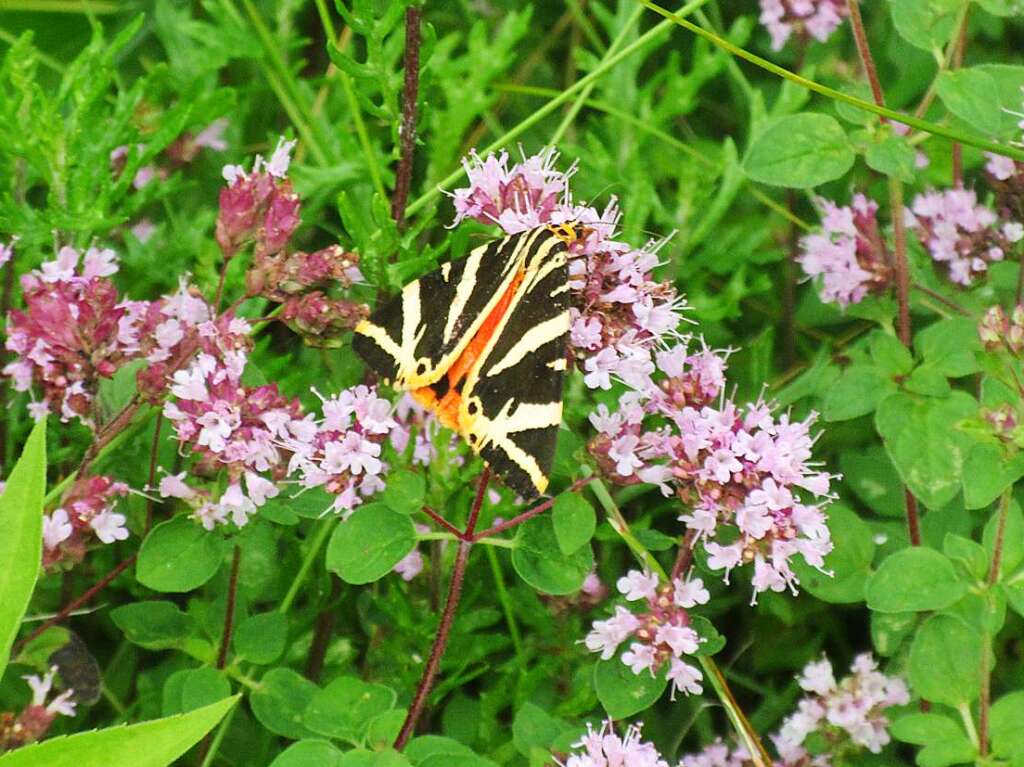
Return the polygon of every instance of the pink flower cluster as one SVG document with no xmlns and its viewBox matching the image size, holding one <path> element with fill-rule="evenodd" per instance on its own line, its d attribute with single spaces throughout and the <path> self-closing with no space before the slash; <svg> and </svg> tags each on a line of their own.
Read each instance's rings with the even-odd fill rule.
<svg viewBox="0 0 1024 767">
<path fill-rule="evenodd" d="M 754 596 L 765 590 L 781 591 L 798 583 L 788 561 L 796 553 L 817 568 L 832 548 L 823 507 L 829 500 L 830 476 L 809 463 L 814 439 L 809 432 L 816 415 L 794 423 L 787 414 L 776 418 L 763 401 L 741 407 L 726 399 L 717 404 L 724 385 L 725 360 L 705 349 L 690 355 L 682 345 L 655 355 L 665 379 L 644 392 L 629 392 L 621 397 L 619 411 L 610 414 L 603 406 L 589 418 L 599 433 L 589 447 L 608 477 L 622 484 L 656 482 L 665 495 L 675 494 L 692 509 L 680 518 L 709 555 L 708 566 L 725 571 L 726 580 L 733 567 L 754 563 Z M 658 416 L 665 425 L 651 429 L 644 426 L 647 415 Z M 813 504 L 801 499 L 802 492 L 815 497 Z"/>
<path fill-rule="evenodd" d="M 30 412 L 38 419 L 48 412 L 57 411 L 65 423 L 75 417 L 92 426 L 95 420 L 93 410 L 100 376 L 107 378 L 138 353 L 137 337 L 132 325 L 138 309 L 130 302 L 122 302 L 109 277 L 118 270 L 116 255 L 111 250 L 91 248 L 83 255 L 73 248 L 64 246 L 53 261 L 43 263 L 41 269 L 22 276 L 21 280 L 26 307 L 24 311 L 12 310 L 8 318 L 6 348 L 17 357 L 3 368 L 4 375 L 11 376 L 16 391 L 30 391 L 34 383 L 42 389 L 43 399 L 30 405 Z"/>
<path fill-rule="evenodd" d="M 642 724 L 632 724 L 628 726 L 624 735 L 620 736 L 616 733 L 612 721 L 603 721 L 600 728 L 595 731 L 590 723 L 587 724 L 587 733 L 571 746 L 583 751 L 569 755 L 565 761 L 556 759 L 557 763 L 563 767 L 670 767 L 652 743 L 641 740 Z"/>
<path fill-rule="evenodd" d="M 345 515 L 362 502 L 363 498 L 382 490 L 387 466 L 381 459 L 383 444 L 397 427 L 390 402 L 378 396 L 375 389 L 361 385 L 329 398 L 322 398 L 323 418 L 318 422 L 306 422 L 313 430 L 307 437 L 284 439 L 283 445 L 293 453 L 289 463 L 289 474 L 300 474 L 299 481 L 304 488 L 321 487 L 336 497 L 331 508 Z"/>
<path fill-rule="evenodd" d="M 760 0 L 761 15 L 759 19 L 771 36 L 772 50 L 779 51 L 793 35 L 803 39 L 813 38 L 824 43 L 840 25 L 848 13 L 845 3 L 840 0 Z"/>
<path fill-rule="evenodd" d="M 877 221 L 878 204 L 858 192 L 849 206 L 840 206 L 826 199 L 818 199 L 823 211 L 821 232 L 808 235 L 801 239 L 801 252 L 797 260 L 806 274 L 813 278 L 821 278 L 819 292 L 820 299 L 826 303 L 836 303 L 843 308 L 859 302 L 870 293 L 885 290 L 892 278 L 892 268 Z"/>
<path fill-rule="evenodd" d="M 916 196 L 907 213 L 907 225 L 914 230 L 934 261 L 947 265 L 949 277 L 955 284 L 970 286 L 978 276 L 986 272 L 989 263 L 1003 260 L 1014 244 L 1024 239 L 1024 225 L 1015 221 L 1001 221 L 995 212 L 978 202 L 975 191 L 963 188 L 955 188 L 942 191 L 933 190 Z"/>
<path fill-rule="evenodd" d="M 236 525 L 243 526 L 254 511 L 279 493 L 274 481 L 284 478 L 288 458 L 283 446 L 290 441 L 309 441 L 317 429 L 310 416 L 304 416 L 299 400 L 282 396 L 275 384 L 253 387 L 241 384 L 251 342 L 249 323 L 225 313 L 215 321 L 204 323 L 199 329 L 199 352 L 188 367 L 174 373 L 170 393 L 175 397 L 164 405 L 163 414 L 173 425 L 178 441 L 200 457 L 192 472 L 202 476 L 212 476 L 222 469 L 227 471 L 228 485 L 217 502 L 212 502 L 207 492 L 194 489 L 184 483 L 182 475 L 164 478 L 160 486 L 161 495 L 181 498 L 193 507 L 195 515 L 207 529 L 227 522 L 229 516 Z"/>
<path fill-rule="evenodd" d="M 878 671 L 877 664 L 869 652 L 856 656 L 851 668 L 851 674 L 838 683 L 834 680 L 832 664 L 825 658 L 807 665 L 798 680 L 799 686 L 809 694 L 799 701 L 796 712 L 786 719 L 778 733 L 771 738 L 785 764 L 792 764 L 808 755 L 803 745 L 810 733 L 823 732 L 830 744 L 830 750 L 837 751 L 844 741 L 878 754 L 891 739 L 887 729 L 889 723 L 884 711 L 889 707 L 904 705 L 911 699 L 905 681 L 897 677 L 890 677 Z"/>
<path fill-rule="evenodd" d="M 95 475 L 76 480 L 62 501 L 61 505 L 43 519 L 44 566 L 50 567 L 65 560 L 75 564 L 84 557 L 88 541 L 93 535 L 106 545 L 129 537 L 125 515 L 115 512 L 114 508 L 117 498 L 127 495 L 129 490 L 127 485 L 102 475 Z"/>
<path fill-rule="evenodd" d="M 589 650 L 600 653 L 603 660 L 612 658 L 624 642 L 630 641 L 629 647 L 621 656 L 621 661 L 637 675 L 648 671 L 652 676 L 665 669 L 673 687 L 672 693 L 698 694 L 702 691 L 700 670 L 684 661 L 684 656 L 696 654 L 703 639 L 692 627 L 688 609 L 708 602 L 710 595 L 699 578 L 692 579 L 676 578 L 670 583 L 662 583 L 656 574 L 632 570 L 615 584 L 628 602 L 641 601 L 646 603 L 646 611 L 636 612 L 619 604 L 611 618 L 596 622 L 583 642 Z"/>
<path fill-rule="evenodd" d="M 652 272 L 659 264 L 655 242 L 638 249 L 612 238 L 621 215 L 614 198 L 604 211 L 573 202 L 568 183 L 575 170 L 575 164 L 565 173 L 554 170 L 557 155 L 549 149 L 508 168 L 508 153 L 482 159 L 474 153 L 464 161 L 470 185 L 455 191 L 456 223 L 466 218 L 500 226 L 509 235 L 544 224 L 574 222 L 582 226 L 584 237 L 575 247 L 570 266 L 572 297 L 572 318 L 571 341 L 587 374 L 585 380 L 591 388 L 610 388 L 613 377 L 635 387 L 641 386 L 654 367 L 651 357 L 654 349 L 667 338 L 675 337 L 685 303 L 670 284 L 654 280 Z"/>
<path fill-rule="evenodd" d="M 57 673 L 57 666 L 52 666 L 42 678 L 36 675 L 27 675 L 22 677 L 32 690 L 32 700 L 17 717 L 9 713 L 0 714 L 0 752 L 11 750 L 39 740 L 48 730 L 58 715 L 69 717 L 75 716 L 77 703 L 73 700 L 74 690 L 69 688 L 47 701 L 53 688 L 54 679 Z"/>
<path fill-rule="evenodd" d="M 679 767 L 748 767 L 753 764 L 748 751 L 741 746 L 731 748 L 719 738 L 697 753 L 684 756 L 681 761 Z M 772 767 L 797 767 L 795 766 L 785 766 L 779 762 L 775 762 Z"/>
</svg>

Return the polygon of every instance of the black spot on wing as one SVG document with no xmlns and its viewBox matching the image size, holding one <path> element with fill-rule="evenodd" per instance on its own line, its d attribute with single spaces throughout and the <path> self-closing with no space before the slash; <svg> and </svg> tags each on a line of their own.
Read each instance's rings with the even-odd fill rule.
<svg viewBox="0 0 1024 767">
<path fill-rule="evenodd" d="M 535 499 L 540 493 L 527 472 L 522 468 L 498 445 L 489 444 L 481 450 L 481 455 L 506 486 L 513 490 L 525 500 Z M 549 474 L 553 464 L 557 441 L 559 426 L 553 426 L 520 432 L 510 436 L 516 445 L 532 456 L 537 462 L 546 478 Z"/>
</svg>

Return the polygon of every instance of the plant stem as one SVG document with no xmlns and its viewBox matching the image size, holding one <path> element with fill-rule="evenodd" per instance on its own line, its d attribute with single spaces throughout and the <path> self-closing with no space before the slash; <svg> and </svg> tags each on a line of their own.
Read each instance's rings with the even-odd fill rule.
<svg viewBox="0 0 1024 767">
<path fill-rule="evenodd" d="M 151 447 L 149 468 L 147 485 L 145 534 L 151 529 L 153 520 L 154 502 L 152 495 L 156 476 L 157 460 L 159 441 L 163 419 L 162 410 L 157 415 Z"/>
<path fill-rule="evenodd" d="M 987 579 L 987 583 L 990 587 L 995 585 L 1000 577 L 1001 563 L 1004 545 L 1005 531 L 1010 502 L 1012 497 L 1012 485 L 1001 494 L 999 505 L 996 534 L 993 544 L 993 552 Z"/>
<path fill-rule="evenodd" d="M 241 547 L 236 543 L 233 553 L 222 637 L 216 663 L 216 668 L 221 671 L 226 665 L 234 627 L 234 617 L 236 606 L 238 581 L 241 555 Z"/>
<path fill-rule="evenodd" d="M 463 532 L 453 525 L 436 512 L 428 507 L 424 506 L 420 509 L 436 523 L 447 531 L 455 536 L 457 540 L 464 540 Z"/>
<path fill-rule="evenodd" d="M 333 572 L 330 576 L 331 588 L 329 594 L 327 604 L 319 611 L 315 620 L 312 640 L 304 672 L 304 676 L 314 682 L 318 682 L 322 672 L 327 651 L 329 647 L 335 624 L 337 615 L 335 604 L 341 592 L 341 581 Z"/>
<path fill-rule="evenodd" d="M 235 704 L 226 714 L 214 734 L 208 750 L 201 762 L 200 767 L 210 767 L 228 730 L 239 707 Z"/>
<path fill-rule="evenodd" d="M 474 501 L 468 517 L 463 540 L 459 542 L 445 605 L 427 663 L 423 671 L 407 715 L 394 744 L 394 750 L 401 751 L 412 736 L 424 708 L 445 651 L 457 608 L 460 600 L 469 556 L 473 544 L 472 538 L 490 475 L 490 468 L 485 466 L 480 476 Z"/>
<path fill-rule="evenodd" d="M 278 608 L 278 612 L 287 613 L 295 599 L 301 586 L 309 572 L 317 555 L 334 528 L 335 518 L 331 517 L 320 522 L 315 534 L 299 568 L 286 594 Z"/>
<path fill-rule="evenodd" d="M 970 4 L 963 3 L 958 32 L 953 43 L 953 53 L 950 69 L 956 69 L 962 66 L 967 42 L 967 34 Z M 963 187 L 963 169 L 962 146 L 959 142 L 953 142 L 951 149 L 952 181 L 954 187 Z"/>
<path fill-rule="evenodd" d="M 847 0 L 846 4 L 849 14 L 856 45 L 875 103 L 879 106 L 885 107 L 884 97 L 877 71 L 870 49 L 866 32 L 859 9 L 859 0 Z M 887 122 L 887 118 L 882 116 L 882 122 Z"/>
<path fill-rule="evenodd" d="M 88 602 L 108 585 L 120 574 L 135 562 L 138 554 L 133 554 L 116 566 L 95 584 L 78 597 L 70 601 L 53 616 L 41 624 L 37 628 L 16 644 L 12 650 L 12 656 L 16 655 L 24 646 L 42 634 L 51 627 L 61 622 L 81 606 Z"/>
<path fill-rule="evenodd" d="M 790 367 L 797 362 L 797 334 L 795 324 L 796 298 L 796 287 L 798 270 L 799 244 L 800 240 L 798 230 L 794 225 L 790 224 L 787 235 L 787 257 L 783 265 L 782 316 L 782 355 L 785 366 Z M 787 190 L 787 207 L 791 211 L 796 207 L 796 195 L 793 190 Z"/>
<path fill-rule="evenodd" d="M 419 84 L 421 30 L 421 8 L 414 3 L 406 9 L 405 20 L 404 83 L 402 99 L 402 118 L 400 128 L 400 159 L 397 171 L 394 193 L 392 199 L 392 215 L 399 230 L 405 228 L 405 210 L 411 185 L 416 138 L 416 121 Z"/>
<path fill-rule="evenodd" d="M 556 499 L 550 498 L 523 513 L 474 535 L 471 539 L 472 543 L 480 542 L 485 538 L 489 538 L 514 527 L 542 513 L 551 507 Z M 574 482 L 566 492 L 576 492 L 596 478 L 589 475 Z"/>
<path fill-rule="evenodd" d="M 707 656 L 701 656 L 699 660 L 707 678 L 723 706 L 740 740 L 746 748 L 757 767 L 770 767 L 773 763 L 766 751 L 758 735 L 739 706 L 714 660 Z M 628 525 L 607 489 L 600 480 L 596 478 L 591 487 L 609 516 L 609 521 L 613 528 L 627 544 L 637 559 L 645 569 L 658 575 L 661 580 L 668 581 L 669 577 L 656 559 L 631 532 Z"/>
<path fill-rule="evenodd" d="M 980 138 L 952 128 L 918 118 L 886 107 L 880 106 L 821 84 L 790 71 L 742 48 L 721 37 L 698 26 L 648 0 L 636 0 L 672 22 L 706 39 L 716 46 L 765 70 L 796 84 L 834 100 L 843 102 L 862 110 L 903 123 L 919 130 L 1024 162 L 1024 150 Z"/>
<path fill-rule="evenodd" d="M 521 635 L 513 608 L 512 602 L 504 578 L 499 560 L 493 547 L 486 547 L 485 549 L 492 571 L 495 587 L 495 591 L 502 608 L 506 623 L 516 656 L 520 663 L 520 670 L 525 662 Z"/>
</svg>

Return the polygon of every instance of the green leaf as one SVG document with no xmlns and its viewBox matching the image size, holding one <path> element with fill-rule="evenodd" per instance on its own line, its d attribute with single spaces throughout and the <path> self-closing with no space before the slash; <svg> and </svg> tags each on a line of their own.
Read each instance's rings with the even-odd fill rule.
<svg viewBox="0 0 1024 767">
<path fill-rule="evenodd" d="M 891 657 L 895 655 L 906 638 L 911 632 L 917 623 L 917 614 L 912 612 L 904 613 L 884 613 L 876 611 L 870 611 L 870 629 L 873 645 L 879 654 L 886 657 Z"/>
<path fill-rule="evenodd" d="M 0 536 L 0 643 L 0 677 L 7 665 L 11 648 L 34 590 L 41 563 L 43 503 L 46 479 L 46 418 L 34 426 L 0 496 L 0 522 L 3 532 Z"/>
<path fill-rule="evenodd" d="M 195 669 L 187 670 L 181 682 L 181 697 L 182 711 L 190 711 L 210 705 L 231 695 L 231 687 L 224 673 L 208 666 Z"/>
<path fill-rule="evenodd" d="M 1018 454 L 1008 460 L 999 446 L 991 443 L 978 443 L 973 445 L 964 464 L 963 479 L 964 504 L 967 509 L 975 509 L 987 507 L 1024 475 L 1024 454 Z"/>
<path fill-rule="evenodd" d="M 533 748 L 538 746 L 549 750 L 554 741 L 569 728 L 567 723 L 560 719 L 553 716 L 540 707 L 527 701 L 519 708 L 514 717 L 512 729 L 513 742 L 517 751 L 524 756 L 528 756 Z"/>
<path fill-rule="evenodd" d="M 623 719 L 643 711 L 652 705 L 660 698 L 668 683 L 663 674 L 655 677 L 646 671 L 635 675 L 617 656 L 607 660 L 599 660 L 595 666 L 594 684 L 597 697 L 611 719 Z"/>
<path fill-rule="evenodd" d="M 365 741 L 367 746 L 374 750 L 379 750 L 393 744 L 400 732 L 408 713 L 407 709 L 401 708 L 386 711 L 376 715 L 370 720 L 366 729 Z"/>
<path fill-rule="evenodd" d="M 568 492 L 556 497 L 552 510 L 552 519 L 557 542 L 562 553 L 567 555 L 571 554 L 589 543 L 596 528 L 596 515 L 590 503 L 578 493 Z"/>
<path fill-rule="evenodd" d="M 371 751 L 359 749 L 343 753 L 339 767 L 412 767 L 406 756 L 392 750 L 380 751 Z"/>
<path fill-rule="evenodd" d="M 958 422 L 974 414 L 978 405 L 971 396 L 961 391 L 955 391 L 946 398 L 919 397 L 900 392 L 890 395 L 880 402 L 876 411 L 876 426 L 883 439 L 887 451 L 903 481 L 920 501 L 930 508 L 941 508 L 951 501 L 960 490 L 963 464 L 972 445 L 968 437 L 956 428 Z"/>
<path fill-rule="evenodd" d="M 179 516 L 155 526 L 141 546 L 136 567 L 136 577 L 142 585 L 159 592 L 187 592 L 202 586 L 214 576 L 224 560 L 226 542 L 217 535 L 185 517 Z"/>
<path fill-rule="evenodd" d="M 723 635 L 719 633 L 709 619 L 696 615 L 691 615 L 691 626 L 702 639 L 694 656 L 709 656 L 714 655 L 721 651 L 726 644 L 726 639 Z"/>
<path fill-rule="evenodd" d="M 1024 719 L 1024 691 L 1016 691 L 1000 697 L 991 707 L 989 723 L 992 749 L 997 755 L 1007 758 L 1019 757 L 1024 754 L 1024 728 L 1020 727 Z"/>
<path fill-rule="evenodd" d="M 907 348 L 894 336 L 881 331 L 874 331 L 870 338 L 870 351 L 871 357 L 880 372 L 890 377 L 909 374 L 914 365 L 913 357 Z"/>
<path fill-rule="evenodd" d="M 181 648 L 188 639 L 196 634 L 197 628 L 193 617 L 181 611 L 173 602 L 158 600 L 151 600 L 119 606 L 110 612 L 110 618 L 130 642 L 145 648 L 155 650 Z"/>
<path fill-rule="evenodd" d="M 281 656 L 287 643 L 288 627 L 287 615 L 275 611 L 251 616 L 241 621 L 235 630 L 233 640 L 235 652 L 249 662 L 262 665 L 273 663 Z"/>
<path fill-rule="evenodd" d="M 907 183 L 913 182 L 916 165 L 916 152 L 905 137 L 890 133 L 883 137 L 868 144 L 865 154 L 865 161 L 869 167 L 885 175 L 897 177 Z"/>
<path fill-rule="evenodd" d="M 320 519 L 327 513 L 336 497 L 329 494 L 321 488 L 315 487 L 292 496 L 279 495 L 274 498 L 268 499 L 264 506 L 260 508 L 260 516 L 265 515 L 268 508 L 273 516 L 296 516 L 311 519 Z"/>
<path fill-rule="evenodd" d="M 270 767 L 341 767 L 342 752 L 326 740 L 306 739 L 293 744 L 280 754 L 271 762 Z"/>
<path fill-rule="evenodd" d="M 426 485 L 425 478 L 421 474 L 405 469 L 401 469 L 388 474 L 386 487 L 378 497 L 387 507 L 396 512 L 404 514 L 411 514 L 420 510 L 424 504 Z"/>
<path fill-rule="evenodd" d="M 743 163 L 744 170 L 750 179 L 773 186 L 809 188 L 840 178 L 851 168 L 855 159 L 855 153 L 841 125 L 831 116 L 813 113 L 803 113 L 770 120 L 752 142 Z"/>
<path fill-rule="evenodd" d="M 975 354 L 982 350 L 975 322 L 967 318 L 956 317 L 937 321 L 915 335 L 914 348 L 929 365 L 946 376 L 955 378 L 970 375 L 980 370 Z"/>
<path fill-rule="evenodd" d="M 235 696 L 187 713 L 133 725 L 114 727 L 62 737 L 51 738 L 43 742 L 27 746 L 0 756 L 0 767 L 109 767 L 113 765 L 131 765 L 135 767 L 166 767 L 170 765 L 209 732 L 239 700 Z"/>
<path fill-rule="evenodd" d="M 824 569 L 832 573 L 832 577 L 805 563 L 802 558 L 792 558 L 791 563 L 802 587 L 817 598 L 833 603 L 851 603 L 863 600 L 866 581 L 870 573 L 875 546 L 871 528 L 851 510 L 843 505 L 835 504 L 828 508 L 828 524 L 834 549 L 825 557 Z"/>
<path fill-rule="evenodd" d="M 910 650 L 909 665 L 909 680 L 912 690 L 923 699 L 956 707 L 971 702 L 978 696 L 981 684 L 980 671 L 983 648 L 981 636 L 962 620 L 946 615 L 934 615 L 926 621 L 916 635 Z"/>
<path fill-rule="evenodd" d="M 905 510 L 905 501 L 902 484 L 896 471 L 883 447 L 879 445 L 873 445 L 859 451 L 848 448 L 840 454 L 840 466 L 844 483 L 850 486 L 861 501 L 878 514 L 891 517 L 903 517 Z"/>
<path fill-rule="evenodd" d="M 1024 87 L 1024 66 L 1004 64 L 984 64 L 972 68 L 985 72 L 995 80 L 999 93 L 998 109 L 992 111 L 1001 117 L 1002 123 L 999 136 L 1004 139 L 1018 140 L 1020 136 L 1020 129 L 1018 125 L 1020 117 L 1015 114 L 1021 112 L 1022 100 L 1021 88 Z M 1024 4 L 1019 0 L 1008 0 L 1015 3 L 1024 13 Z"/>
<path fill-rule="evenodd" d="M 903 386 L 906 391 L 916 394 L 933 397 L 944 397 L 950 395 L 951 387 L 945 376 L 936 369 L 927 364 L 923 364 L 915 369 L 903 382 Z"/>
<path fill-rule="evenodd" d="M 397 694 L 390 688 L 384 685 L 368 683 L 354 677 L 343 676 L 334 680 L 324 688 L 315 692 L 305 711 L 303 724 L 311 730 L 325 736 L 346 740 L 354 744 L 361 744 L 371 720 L 377 715 L 393 708 Z"/>
<path fill-rule="evenodd" d="M 956 15 L 960 5 L 960 0 L 888 0 L 894 25 L 900 36 L 916 47 L 931 52 L 942 48 L 952 37 L 956 23 Z"/>
<path fill-rule="evenodd" d="M 272 669 L 263 676 L 258 687 L 250 696 L 250 706 L 256 719 L 272 733 L 296 740 L 317 735 L 304 725 L 304 712 L 318 689 L 317 685 L 289 668 L 280 667 Z"/>
<path fill-rule="evenodd" d="M 942 72 L 936 82 L 936 92 L 949 111 L 986 135 L 997 136 L 1000 132 L 1002 120 L 998 110 L 992 107 L 1000 102 L 998 87 L 993 77 L 986 72 L 973 68 L 963 68 L 955 70 Z"/>
<path fill-rule="evenodd" d="M 534 588 L 544 593 L 557 595 L 572 594 L 580 589 L 594 562 L 591 547 L 586 544 L 567 556 L 563 553 L 559 545 L 551 518 L 545 514 L 531 519 L 519 526 L 511 559 L 514 568 L 521 578 Z"/>
<path fill-rule="evenodd" d="M 884 560 L 878 570 L 869 577 L 865 586 L 865 597 L 869 609 L 890 613 L 933 610 L 939 610 L 956 602 L 966 591 L 967 585 L 959 579 L 951 561 L 935 550 L 923 547 L 911 547 L 894 552 Z"/>
<path fill-rule="evenodd" d="M 983 546 L 974 541 L 959 535 L 947 532 L 943 542 L 943 553 L 949 558 L 955 561 L 959 561 L 972 576 L 979 580 L 985 578 L 989 565 L 989 555 Z"/>
<path fill-rule="evenodd" d="M 409 516 L 393 511 L 381 503 L 370 503 L 357 508 L 348 519 L 338 525 L 332 534 L 326 553 L 326 567 L 335 572 L 346 582 L 359 585 L 376 581 L 391 571 L 394 566 L 413 549 L 417 541 L 415 527 Z"/>
<path fill-rule="evenodd" d="M 881 400 L 897 390 L 895 383 L 873 366 L 866 364 L 855 364 L 845 369 L 833 385 L 827 391 L 822 402 L 822 413 L 824 420 L 832 422 L 853 419 L 873 412 Z"/>
<path fill-rule="evenodd" d="M 902 717 L 892 724 L 890 729 L 893 739 L 924 746 L 917 754 L 916 761 L 920 767 L 942 767 L 974 761 L 978 751 L 967 738 L 958 722 L 944 715 L 933 713 L 912 713 Z"/>
</svg>

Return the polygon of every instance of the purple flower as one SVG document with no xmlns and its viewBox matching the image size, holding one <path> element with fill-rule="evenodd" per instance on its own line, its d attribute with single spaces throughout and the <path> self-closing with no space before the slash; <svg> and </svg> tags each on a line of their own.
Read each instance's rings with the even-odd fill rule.
<svg viewBox="0 0 1024 767">
<path fill-rule="evenodd" d="M 839 0 L 760 0 L 761 13 L 760 21 L 766 28 L 771 36 L 773 50 L 779 51 L 794 34 L 804 39 L 813 38 L 820 42 L 825 42 L 848 14 L 845 4 Z"/>
<path fill-rule="evenodd" d="M 566 761 L 555 760 L 563 767 L 669 767 L 669 763 L 662 758 L 653 744 L 641 740 L 641 724 L 630 725 L 622 737 L 615 732 L 613 724 L 610 720 L 602 723 L 600 729 L 595 731 L 591 724 L 587 723 L 587 733 L 571 746 L 582 751 L 569 755 Z"/>
</svg>

